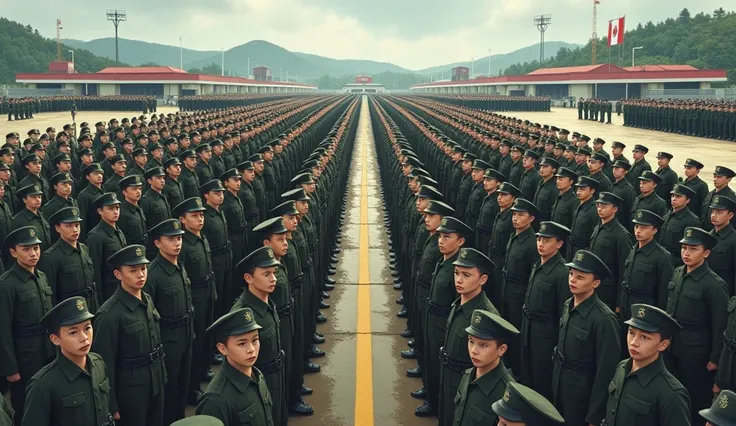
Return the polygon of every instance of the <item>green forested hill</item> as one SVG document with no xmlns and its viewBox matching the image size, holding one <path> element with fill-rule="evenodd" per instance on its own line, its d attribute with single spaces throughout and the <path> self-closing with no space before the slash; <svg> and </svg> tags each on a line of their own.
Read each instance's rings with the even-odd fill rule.
<svg viewBox="0 0 736 426">
<path fill-rule="evenodd" d="M 669 18 L 662 22 L 641 24 L 625 33 L 624 44 L 620 49 L 621 59 L 621 66 L 631 66 L 631 49 L 636 46 L 643 46 L 642 50 L 636 50 L 635 65 L 664 64 L 688 64 L 700 69 L 728 69 L 729 85 L 736 85 L 736 12 L 725 12 L 721 7 L 711 14 L 702 13 L 692 16 L 687 9 L 683 9 L 677 18 Z M 591 43 L 576 49 L 561 48 L 555 57 L 545 61 L 545 67 L 557 67 L 587 65 L 591 64 Z M 537 60 L 518 64 L 508 67 L 503 74 L 510 75 L 525 74 L 541 67 Z M 597 64 L 608 63 L 608 48 L 605 36 L 597 41 Z M 615 46 L 611 48 L 611 64 L 619 65 L 619 48 Z"/>
<path fill-rule="evenodd" d="M 25 26 L 13 21 L 0 17 L 0 84 L 15 83 L 15 73 L 30 72 L 48 72 L 48 63 L 55 60 L 57 51 L 55 40 L 46 39 L 29 25 Z M 96 72 L 106 67 L 115 65 L 115 61 L 105 58 L 98 57 L 86 50 L 75 49 L 75 69 L 79 72 Z M 65 59 L 69 60 L 68 46 L 62 44 L 62 53 Z"/>
</svg>

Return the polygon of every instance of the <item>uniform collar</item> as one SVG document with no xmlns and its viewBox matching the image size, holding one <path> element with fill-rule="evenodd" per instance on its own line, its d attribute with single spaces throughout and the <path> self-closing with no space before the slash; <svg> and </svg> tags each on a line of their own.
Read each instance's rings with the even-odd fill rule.
<svg viewBox="0 0 736 426">
<path fill-rule="evenodd" d="M 166 274 L 171 275 L 175 274 L 179 270 L 179 266 L 173 264 L 159 253 L 153 261 L 160 265 Z"/>
<path fill-rule="evenodd" d="M 77 247 L 75 248 L 73 247 L 61 238 L 60 237 L 57 241 L 57 245 L 62 251 L 65 255 L 68 255 L 72 253 L 80 251 L 79 250 L 79 242 L 77 242 Z"/>
<path fill-rule="evenodd" d="M 571 298 L 570 301 L 571 312 L 578 312 L 583 318 L 587 318 L 588 315 L 599 299 L 597 293 L 594 292 L 590 297 L 578 305 L 574 307 L 572 305 L 574 301 L 574 298 Z"/>
<path fill-rule="evenodd" d="M 245 394 L 249 385 L 254 380 L 250 377 L 235 368 L 229 364 L 226 360 L 222 365 L 223 372 L 227 378 L 233 385 L 241 394 Z M 256 375 L 257 371 L 254 367 L 251 374 Z"/>
<path fill-rule="evenodd" d="M 184 228 L 185 232 L 183 235 L 183 239 L 189 243 L 194 244 L 198 241 L 203 239 L 194 234 L 182 226 L 182 228 Z"/>
<path fill-rule="evenodd" d="M 131 311 L 133 311 L 140 305 L 145 307 L 147 306 L 145 302 L 135 297 L 124 290 L 123 290 L 121 285 L 118 285 L 115 291 L 115 294 L 120 301 Z"/>
<path fill-rule="evenodd" d="M 463 311 L 472 314 L 472 312 L 478 309 L 486 304 L 490 304 L 490 301 L 483 290 L 480 293 L 464 304 L 460 302 L 461 298 L 456 299 L 457 308 L 456 311 L 462 310 Z"/>
<path fill-rule="evenodd" d="M 81 374 L 89 375 L 88 371 L 81 368 L 66 357 L 57 348 L 57 356 L 56 360 L 57 364 L 70 383 L 78 378 Z M 90 371 L 95 365 L 92 359 L 87 355 L 87 366 Z"/>
<path fill-rule="evenodd" d="M 249 291 L 249 290 L 246 286 L 241 297 L 244 303 L 244 305 L 258 312 L 261 316 L 265 316 L 268 310 L 272 309 L 272 302 L 269 297 L 268 303 L 264 302 Z"/>
<path fill-rule="evenodd" d="M 14 271 L 14 272 L 21 280 L 26 281 L 37 278 L 37 273 L 33 274 L 26 269 L 22 267 L 15 261 L 11 269 Z"/>
<path fill-rule="evenodd" d="M 627 373 L 626 378 L 630 377 L 635 376 L 639 379 L 640 383 L 645 387 L 665 368 L 663 360 L 661 354 L 655 361 L 648 365 L 632 373 L 631 370 L 633 362 L 630 358 L 626 364 L 625 370 Z"/>
<path fill-rule="evenodd" d="M 651 241 L 644 246 L 640 248 L 638 246 L 638 241 L 636 244 L 636 251 L 643 254 L 647 255 L 647 256 L 653 252 L 657 244 L 656 239 L 652 239 Z"/>
<path fill-rule="evenodd" d="M 614 218 L 604 224 L 601 224 L 600 228 L 607 230 L 605 231 L 610 231 L 618 225 L 619 223 L 618 219 L 614 216 Z"/>
<path fill-rule="evenodd" d="M 548 273 L 554 268 L 558 265 L 556 264 L 564 263 L 564 260 L 558 250 L 557 254 L 552 257 L 546 262 L 542 264 L 540 260 L 540 265 L 539 269 L 540 269 L 546 273 Z"/>
<path fill-rule="evenodd" d="M 685 272 L 685 277 L 690 277 L 694 279 L 695 281 L 699 281 L 708 271 L 709 269 L 706 261 L 701 265 L 693 271 L 689 273 L 686 272 L 687 271 L 687 267 L 685 266 L 684 272 Z"/>
<path fill-rule="evenodd" d="M 534 235 L 534 231 L 532 226 L 529 226 L 528 228 L 523 231 L 519 234 L 515 235 L 517 241 L 521 243 L 523 243 L 528 238 L 532 235 Z"/>
<path fill-rule="evenodd" d="M 486 395 L 490 395 L 498 383 L 502 379 L 506 372 L 506 368 L 502 360 L 501 360 L 496 368 L 490 371 L 484 375 L 477 379 L 471 383 L 478 385 L 482 392 Z M 474 369 L 473 374 L 478 370 Z"/>
<path fill-rule="evenodd" d="M 108 224 L 108 223 L 103 220 L 100 220 L 99 225 L 100 223 L 100 229 L 104 230 L 105 232 L 111 236 L 115 235 L 119 231 L 117 227 L 114 228 Z"/>
<path fill-rule="evenodd" d="M 718 238 L 719 240 L 723 240 L 727 239 L 730 234 L 734 232 L 734 230 L 733 225 L 729 223 L 726 227 L 719 231 L 714 230 L 713 228 L 712 234 Z"/>
</svg>

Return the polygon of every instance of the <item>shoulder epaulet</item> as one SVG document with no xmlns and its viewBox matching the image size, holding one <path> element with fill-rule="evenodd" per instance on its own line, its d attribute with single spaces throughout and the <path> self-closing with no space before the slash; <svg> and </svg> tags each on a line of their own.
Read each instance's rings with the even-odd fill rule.
<svg viewBox="0 0 736 426">
<path fill-rule="evenodd" d="M 206 389 L 205 393 L 210 394 L 218 395 L 222 395 L 225 387 L 226 381 L 224 378 L 224 376 L 216 375 L 214 379 L 210 382 Z"/>
<path fill-rule="evenodd" d="M 48 254 L 53 253 L 57 248 L 58 250 L 59 246 L 58 240 L 57 242 L 50 246 L 43 254 Z"/>
<path fill-rule="evenodd" d="M 667 370 L 665 369 L 662 373 L 663 376 L 670 387 L 671 389 L 675 391 L 685 389 L 684 385 L 671 373 Z"/>
</svg>

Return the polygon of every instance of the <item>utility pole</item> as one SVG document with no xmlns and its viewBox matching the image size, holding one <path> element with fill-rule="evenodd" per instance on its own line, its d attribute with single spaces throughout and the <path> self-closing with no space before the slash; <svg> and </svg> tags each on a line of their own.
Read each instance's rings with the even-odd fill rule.
<svg viewBox="0 0 736 426">
<path fill-rule="evenodd" d="M 180 69 L 183 69 L 183 51 L 182 36 L 179 37 L 180 41 Z"/>
<path fill-rule="evenodd" d="M 540 60 L 539 58 L 540 67 L 544 67 L 544 59 L 545 55 L 544 48 L 545 33 L 549 25 L 552 23 L 551 18 L 551 14 L 546 14 L 544 15 L 539 15 L 535 16 L 534 21 L 535 26 L 539 30 L 540 34 Z"/>
<path fill-rule="evenodd" d="M 57 19 L 56 23 L 57 55 L 57 61 L 62 61 L 61 47 L 60 36 L 60 31 L 63 29 L 61 20 Z"/>
<path fill-rule="evenodd" d="M 224 50 L 225 49 L 221 48 L 221 76 L 224 76 Z"/>
<path fill-rule="evenodd" d="M 639 46 L 637 47 L 633 47 L 632 50 L 632 69 L 635 65 L 635 51 L 638 50 L 643 49 L 643 46 Z"/>
<path fill-rule="evenodd" d="M 107 16 L 107 20 L 113 22 L 115 29 L 115 54 L 116 66 L 120 65 L 119 64 L 119 54 L 118 31 L 118 27 L 120 23 L 127 20 L 127 15 L 125 11 L 115 9 L 113 10 L 107 10 L 106 14 Z"/>
<path fill-rule="evenodd" d="M 596 65 L 597 61 L 597 6 L 600 1 L 598 0 L 593 0 L 593 6 L 592 29 L 592 33 L 591 44 L 592 50 L 591 55 L 592 65 Z"/>
<path fill-rule="evenodd" d="M 73 65 L 75 63 L 74 56 L 74 50 L 71 50 L 71 49 L 67 51 L 71 53 L 71 61 Z"/>
<path fill-rule="evenodd" d="M 489 56 L 488 59 L 488 76 L 490 79 L 491 75 L 491 48 L 489 48 L 488 51 Z"/>
</svg>

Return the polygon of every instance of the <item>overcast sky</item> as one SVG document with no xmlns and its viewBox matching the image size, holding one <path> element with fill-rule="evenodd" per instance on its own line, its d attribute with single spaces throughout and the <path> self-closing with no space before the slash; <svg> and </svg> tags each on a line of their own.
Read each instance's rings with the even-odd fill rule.
<svg viewBox="0 0 736 426">
<path fill-rule="evenodd" d="M 535 15 L 552 13 L 552 22 L 545 39 L 585 43 L 592 33 L 592 0 L 254 0 L 189 0 L 167 1 L 129 0 L 124 2 L 77 0 L 36 0 L 27 2 L 4 1 L 1 16 L 35 27 L 46 37 L 55 37 L 55 22 L 58 17 L 63 23 L 62 37 L 86 40 L 114 36 L 113 25 L 105 19 L 105 9 L 118 7 L 126 10 L 128 21 L 120 25 L 120 37 L 174 45 L 179 45 L 179 36 L 183 36 L 185 47 L 202 50 L 227 49 L 255 39 L 267 40 L 290 50 L 337 58 L 367 59 L 390 62 L 411 69 L 415 69 L 486 56 L 490 47 L 495 53 L 506 53 L 539 41 L 539 33 L 532 23 Z M 729 3 L 722 0 L 701 0 L 697 2 L 682 0 L 601 0 L 598 10 L 598 35 L 607 34 L 607 21 L 626 14 L 628 28 L 651 20 L 655 22 L 678 15 L 684 6 L 694 15 L 701 11 L 710 12 Z"/>
</svg>

